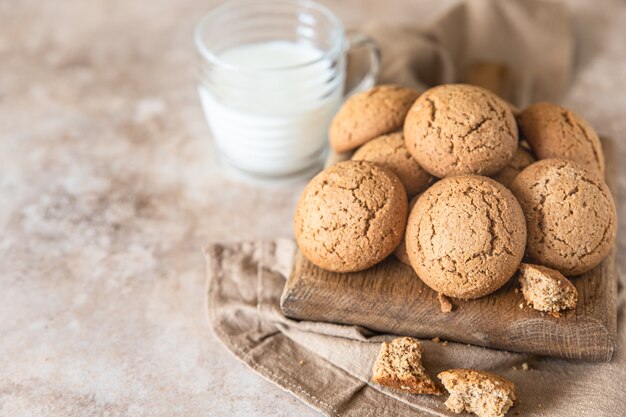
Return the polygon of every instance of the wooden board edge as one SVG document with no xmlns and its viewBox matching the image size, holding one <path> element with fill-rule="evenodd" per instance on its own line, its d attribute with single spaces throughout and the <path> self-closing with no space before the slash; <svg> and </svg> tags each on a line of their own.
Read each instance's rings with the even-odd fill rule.
<svg viewBox="0 0 626 417">
<path fill-rule="evenodd" d="M 493 342 L 493 340 L 507 340 L 508 334 L 504 329 L 501 333 L 492 333 L 488 338 L 483 338 L 469 334 L 452 336 L 443 330 L 436 334 L 430 329 L 422 330 L 415 328 L 396 331 L 383 327 L 377 327 L 376 323 L 355 321 L 337 321 L 332 314 L 325 316 L 324 312 L 329 311 L 325 302 L 328 290 L 324 288 L 308 288 L 306 291 L 316 295 L 308 299 L 304 309 L 301 303 L 301 298 L 303 294 L 302 283 L 308 281 L 300 276 L 299 266 L 302 267 L 302 255 L 297 249 L 290 275 L 284 287 L 280 300 L 280 308 L 284 315 L 293 319 L 319 321 L 345 325 L 357 325 L 378 332 L 405 335 L 428 339 L 437 336 L 447 340 L 495 349 L 523 353 L 529 353 L 544 356 L 588 361 L 607 362 L 611 360 L 616 349 L 617 333 L 616 319 L 617 313 L 615 302 L 600 305 L 604 311 L 601 317 L 606 317 L 610 320 L 605 321 L 599 317 L 590 317 L 576 323 L 576 327 L 587 327 L 594 335 L 594 344 L 575 351 L 564 348 L 577 338 L 576 332 L 571 324 L 563 329 L 553 328 L 550 333 L 562 335 L 563 341 L 549 346 L 541 346 L 517 342 L 510 345 L 505 342 Z M 615 277 L 610 284 L 610 291 L 613 295 L 617 290 L 616 268 L 613 250 L 609 256 L 603 261 L 608 267 L 607 275 Z M 536 321 L 530 318 L 532 324 L 527 322 L 527 326 L 534 331 L 542 328 L 556 326 L 557 324 L 538 315 Z M 564 341 L 570 338 L 570 343 Z M 312 310 L 317 313 L 311 315 Z M 584 340 L 577 343 L 585 343 Z"/>
</svg>

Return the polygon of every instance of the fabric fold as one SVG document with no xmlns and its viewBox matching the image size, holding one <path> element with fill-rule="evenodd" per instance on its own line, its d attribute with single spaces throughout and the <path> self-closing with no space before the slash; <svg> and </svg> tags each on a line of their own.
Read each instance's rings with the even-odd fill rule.
<svg viewBox="0 0 626 417">
<path fill-rule="evenodd" d="M 468 81 L 470 71 L 479 71 L 478 76 L 471 79 L 483 81 L 487 88 L 501 83 L 498 93 L 515 105 L 522 107 L 536 101 L 557 101 L 564 93 L 571 79 L 574 59 L 574 43 L 570 18 L 564 4 L 539 0 L 474 0 L 454 4 L 432 21 L 413 26 L 393 26 L 370 22 L 365 24 L 360 29 L 375 39 L 381 47 L 382 63 L 379 83 L 396 83 L 422 90 L 438 84 Z M 495 77 L 507 78 L 502 80 L 488 80 Z"/>
<path fill-rule="evenodd" d="M 284 317 L 280 311 L 279 302 L 295 250 L 295 242 L 289 239 L 279 239 L 271 241 L 211 245 L 205 249 L 208 269 L 207 290 L 207 312 L 213 332 L 237 358 L 268 380 L 293 394 L 310 406 L 328 416 L 452 416 L 444 407 L 445 396 L 413 395 L 402 393 L 371 383 L 371 370 L 382 340 L 390 340 L 393 336 L 376 334 L 366 329 L 351 326 L 294 320 Z M 423 344 L 425 349 L 424 365 L 433 378 L 442 370 L 458 367 L 466 367 L 492 371 L 513 381 L 518 388 L 521 400 L 514 410 L 523 416 L 568 416 L 575 415 L 615 416 L 617 410 L 626 410 L 626 374 L 625 357 L 619 349 L 612 362 L 600 364 L 545 358 L 454 343 L 445 344 L 426 340 Z M 621 313 L 624 308 L 624 294 L 622 290 L 618 305 Z M 618 345 L 624 344 L 624 333 L 620 331 Z M 528 364 L 529 370 L 522 370 L 522 363 Z"/>
</svg>

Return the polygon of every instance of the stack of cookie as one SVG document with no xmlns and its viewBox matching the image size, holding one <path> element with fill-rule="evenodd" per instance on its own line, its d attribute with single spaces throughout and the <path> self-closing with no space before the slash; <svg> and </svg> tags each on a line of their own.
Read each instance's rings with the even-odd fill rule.
<svg viewBox="0 0 626 417">
<path fill-rule="evenodd" d="M 567 109 L 548 103 L 535 104 L 515 115 L 510 105 L 492 93 L 479 87 L 458 84 L 438 86 L 423 93 L 399 86 L 379 86 L 348 99 L 332 122 L 329 135 L 331 146 L 337 152 L 354 152 L 351 160 L 338 163 L 317 175 L 306 187 L 297 205 L 294 223 L 296 239 L 303 255 L 320 268 L 330 271 L 348 273 L 370 268 L 394 252 L 401 261 L 409 264 L 427 285 L 445 296 L 466 299 L 482 297 L 499 289 L 517 272 L 524 257 L 522 288 L 528 302 L 543 311 L 555 311 L 575 305 L 575 289 L 565 277 L 584 273 L 599 264 L 614 244 L 616 232 L 616 211 L 613 199 L 604 181 L 604 159 L 599 137 L 585 120 Z"/>
</svg>

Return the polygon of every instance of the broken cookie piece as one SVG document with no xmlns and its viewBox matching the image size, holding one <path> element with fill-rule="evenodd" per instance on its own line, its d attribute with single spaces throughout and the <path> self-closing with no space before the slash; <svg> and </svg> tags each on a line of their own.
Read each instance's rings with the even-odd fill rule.
<svg viewBox="0 0 626 417">
<path fill-rule="evenodd" d="M 433 380 L 427 375 L 422 363 L 423 348 L 418 340 L 407 337 L 402 337 L 393 340 L 392 342 L 383 342 L 380 351 L 373 369 L 373 374 L 372 379 L 375 383 L 414 394 L 428 394 L 441 395 L 441 391 L 435 384 Z"/>
<path fill-rule="evenodd" d="M 467 412 L 473 413 L 481 417 L 503 417 L 516 400 L 516 391 L 513 383 L 505 379 L 487 372 L 467 369 L 453 369 L 439 373 L 438 377 L 450 394 L 445 404 L 448 409 L 456 413 Z"/>
<path fill-rule="evenodd" d="M 554 313 L 562 310 L 575 308 L 578 298 L 578 294 L 574 285 L 564 276 L 559 272 L 553 269 L 534 264 L 522 263 L 519 268 L 521 289 L 526 302 L 535 309 L 541 311 Z"/>
</svg>

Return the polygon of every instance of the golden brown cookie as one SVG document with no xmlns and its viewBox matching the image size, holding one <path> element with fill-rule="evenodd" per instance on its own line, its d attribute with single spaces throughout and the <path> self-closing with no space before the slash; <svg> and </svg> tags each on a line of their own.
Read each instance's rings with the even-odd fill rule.
<svg viewBox="0 0 626 417">
<path fill-rule="evenodd" d="M 404 187 L 396 175 L 381 166 L 365 161 L 344 161 L 323 171 L 310 181 L 297 204 L 294 221 L 295 236 L 299 247 L 305 257 L 322 269 L 337 272 L 351 272 L 366 269 L 376 264 L 392 253 L 402 239 L 407 215 L 407 197 Z"/>
<path fill-rule="evenodd" d="M 373 369 L 373 374 L 372 378 L 373 382 L 396 389 L 414 394 L 426 394 L 441 395 L 441 391 L 435 384 L 426 372 L 422 364 L 422 356 L 424 352 L 423 348 L 418 340 L 408 337 L 397 338 L 390 342 L 383 342 Z"/>
<path fill-rule="evenodd" d="M 405 235 L 404 234 L 400 244 L 396 248 L 393 253 L 397 257 L 399 261 L 407 265 L 411 266 L 407 251 Z M 419 198 L 419 194 L 411 198 L 409 202 L 408 211 L 410 212 Z M 406 229 L 405 232 L 406 234 Z"/>
<path fill-rule="evenodd" d="M 468 369 L 453 369 L 438 373 L 438 377 L 450 394 L 445 404 L 448 409 L 456 413 L 466 412 L 473 413 L 481 417 L 503 417 L 513 405 L 517 398 L 515 386 L 511 381 L 488 372 Z"/>
<path fill-rule="evenodd" d="M 397 132 L 376 138 L 360 147 L 354 154 L 352 160 L 363 160 L 381 164 L 396 174 L 405 186 L 409 198 L 427 188 L 434 178 L 421 168 L 411 155 L 406 148 L 402 132 Z"/>
<path fill-rule="evenodd" d="M 408 110 L 419 95 L 417 91 L 409 88 L 392 85 L 381 85 L 359 94 L 355 94 L 347 100 L 332 121 L 329 132 L 329 138 L 331 146 L 336 152 L 344 152 L 352 150 L 381 135 L 393 132 L 402 128 L 403 123 Z"/>
<path fill-rule="evenodd" d="M 530 152 L 520 145 L 517 149 L 512 159 L 502 170 L 492 177 L 495 180 L 499 182 L 508 188 L 515 177 L 526 167 L 536 161 L 535 158 Z"/>
<path fill-rule="evenodd" d="M 489 91 L 473 86 L 458 84 L 451 84 L 436 87 L 426 91 L 417 99 L 407 114 L 404 126 L 404 135 L 407 148 L 423 169 L 439 178 L 462 174 L 494 175 L 508 164 L 518 146 L 518 131 L 514 117 L 507 104 Z"/>
<path fill-rule="evenodd" d="M 605 161 L 599 137 L 586 120 L 569 110 L 555 104 L 542 102 L 534 104 L 524 109 L 518 118 L 522 134 L 530 145 L 535 155 L 539 159 L 557 158 L 571 160 L 577 162 L 586 168 L 598 170 L 604 176 Z"/>
<path fill-rule="evenodd" d="M 518 202 L 509 190 L 490 178 L 473 175 L 465 175 L 443 179 L 421 194 L 409 216 L 405 239 L 410 262 L 419 277 L 434 290 L 448 296 L 465 299 L 477 298 L 493 292 L 505 284 L 516 271 L 523 256 L 526 240 L 526 229 L 523 212 Z"/>
<path fill-rule="evenodd" d="M 600 263 L 609 252 L 614 243 L 616 234 L 616 208 L 610 191 L 596 170 L 588 171 L 575 162 L 559 159 L 547 159 L 533 163 L 518 174 L 512 184 L 511 189 L 519 201 L 525 214 L 528 231 L 527 255 L 537 263 L 557 270 L 566 275 L 577 275 L 588 271 Z"/>
</svg>

